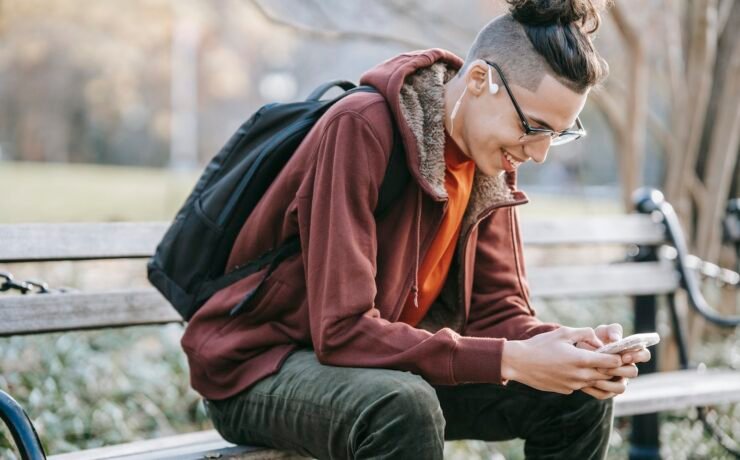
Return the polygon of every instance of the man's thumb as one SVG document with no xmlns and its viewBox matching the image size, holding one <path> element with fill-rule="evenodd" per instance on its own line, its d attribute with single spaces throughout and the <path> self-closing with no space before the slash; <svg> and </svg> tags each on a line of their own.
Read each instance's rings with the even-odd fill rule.
<svg viewBox="0 0 740 460">
<path fill-rule="evenodd" d="M 579 342 L 583 342 L 587 343 L 593 347 L 596 348 L 603 346 L 602 342 L 596 335 L 593 329 L 587 327 L 585 328 L 572 328 L 567 332 L 566 337 L 570 343 L 574 344 Z"/>
</svg>

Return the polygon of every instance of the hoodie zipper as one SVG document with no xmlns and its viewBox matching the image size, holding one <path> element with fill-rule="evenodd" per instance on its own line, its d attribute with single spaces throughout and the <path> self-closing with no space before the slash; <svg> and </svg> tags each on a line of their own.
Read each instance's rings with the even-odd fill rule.
<svg viewBox="0 0 740 460">
<path fill-rule="evenodd" d="M 420 232 L 421 216 L 422 212 L 419 210 L 417 213 L 417 220 L 415 225 L 417 230 L 416 235 L 416 261 L 409 276 L 407 276 L 407 280 L 414 282 L 409 289 L 404 291 L 399 304 L 395 308 L 393 317 L 393 321 L 397 321 L 409 296 L 413 291 L 414 295 L 414 305 L 418 307 L 418 274 L 422 252 L 421 249 Z M 435 226 L 432 234 L 436 234 L 439 230 L 448 206 L 448 199 L 440 200 L 443 204 L 442 213 Z M 417 201 L 422 199 L 421 189 L 418 190 Z M 417 209 L 421 208 L 420 200 L 417 204 Z M 424 249 L 425 256 L 428 248 L 428 244 Z"/>
<path fill-rule="evenodd" d="M 481 221 L 487 217 L 494 211 L 500 208 L 510 207 L 523 204 L 530 201 L 526 198 L 505 202 L 500 202 L 490 206 L 480 213 L 473 223 L 465 233 L 463 243 L 460 254 L 457 256 L 460 258 L 459 265 L 461 268 L 458 274 L 458 302 L 464 313 L 466 318 L 465 309 L 465 276 L 466 272 L 465 257 L 470 235 L 473 229 L 477 227 Z M 401 296 L 400 305 L 396 305 L 394 312 L 394 321 L 398 320 L 409 295 L 414 292 L 414 304 L 418 309 L 418 272 L 420 264 L 421 250 L 420 232 L 421 216 L 421 202 L 422 196 L 420 188 L 417 195 L 416 214 L 416 260 L 412 270 L 414 271 L 407 278 L 410 282 L 413 275 L 413 283 L 410 289 Z M 443 203 L 442 217 L 438 219 L 432 234 L 436 234 L 439 230 L 449 203 L 449 197 L 440 201 Z M 424 252 L 426 253 L 427 247 Z"/>
<path fill-rule="evenodd" d="M 528 202 L 527 198 L 508 202 L 501 202 L 493 205 L 481 212 L 465 233 L 463 242 L 459 256 L 459 261 L 460 269 L 458 275 L 458 303 L 464 314 L 465 321 L 467 322 L 468 313 L 466 312 L 465 299 L 465 290 L 466 288 L 465 277 L 467 269 L 466 264 L 466 254 L 470 235 L 474 229 L 478 226 L 481 221 L 487 217 L 494 211 L 498 209 L 520 205 Z"/>
</svg>

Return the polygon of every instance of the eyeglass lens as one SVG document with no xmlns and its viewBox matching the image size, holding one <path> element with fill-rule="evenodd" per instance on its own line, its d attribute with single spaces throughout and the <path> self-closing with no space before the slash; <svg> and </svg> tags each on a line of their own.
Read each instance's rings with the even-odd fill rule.
<svg viewBox="0 0 740 460">
<path fill-rule="evenodd" d="M 550 133 L 542 132 L 531 132 L 531 133 L 522 135 L 519 139 L 519 143 L 526 143 L 537 142 L 551 137 L 551 146 L 561 145 L 572 141 L 577 139 L 581 136 L 576 133 L 563 133 L 553 138 Z"/>
</svg>

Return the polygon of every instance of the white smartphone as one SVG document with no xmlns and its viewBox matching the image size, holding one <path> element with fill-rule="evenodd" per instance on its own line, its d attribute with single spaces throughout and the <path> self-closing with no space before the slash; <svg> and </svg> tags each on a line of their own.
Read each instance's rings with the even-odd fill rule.
<svg viewBox="0 0 740 460">
<path fill-rule="evenodd" d="M 595 351 L 597 352 L 614 354 L 626 351 L 638 350 L 652 346 L 660 342 L 660 336 L 654 332 L 652 333 L 641 333 L 622 338 L 621 340 L 607 344 Z"/>
</svg>

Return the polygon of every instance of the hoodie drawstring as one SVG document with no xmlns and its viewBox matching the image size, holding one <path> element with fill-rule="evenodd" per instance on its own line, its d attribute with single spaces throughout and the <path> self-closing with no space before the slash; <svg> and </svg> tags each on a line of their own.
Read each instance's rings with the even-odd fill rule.
<svg viewBox="0 0 740 460">
<path fill-rule="evenodd" d="M 420 250 L 420 231 L 422 196 L 421 188 L 418 188 L 417 205 L 415 214 L 416 220 L 416 248 L 415 267 L 414 284 L 411 291 L 414 293 L 414 305 L 417 309 L 419 307 L 418 300 L 418 293 L 419 289 L 418 285 Z"/>
</svg>

